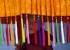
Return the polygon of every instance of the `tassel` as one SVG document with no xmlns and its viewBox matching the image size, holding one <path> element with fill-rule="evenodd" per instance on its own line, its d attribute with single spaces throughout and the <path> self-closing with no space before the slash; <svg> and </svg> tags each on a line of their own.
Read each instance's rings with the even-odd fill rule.
<svg viewBox="0 0 70 50">
<path fill-rule="evenodd" d="M 48 28 L 48 46 L 52 45 L 51 44 L 50 41 L 51 43 L 50 38 L 50 27 L 49 18 L 47 16 L 47 22 L 48 26 L 47 24 Z"/>
<path fill-rule="evenodd" d="M 35 15 L 34 18 L 34 32 L 35 44 L 36 46 L 38 43 L 37 35 L 36 28 L 36 24 Z"/>
<path fill-rule="evenodd" d="M 56 32 L 57 42 L 59 46 L 60 44 L 59 33 L 58 28 L 57 17 L 56 18 Z"/>
<path fill-rule="evenodd" d="M 10 24 L 8 24 L 8 34 L 9 46 L 12 44 L 10 44 L 11 40 L 10 29 Z"/>
<path fill-rule="evenodd" d="M 24 24 L 25 34 L 25 38 L 27 38 L 26 31 L 26 24 Z"/>
<path fill-rule="evenodd" d="M 28 20 L 28 16 L 26 14 L 26 33 L 27 39 L 27 43 L 30 44 L 30 40 L 29 33 L 29 29 Z"/>
<path fill-rule="evenodd" d="M 9 46 L 9 38 L 8 40 L 9 36 L 8 33 L 9 35 L 8 27 L 8 20 L 7 18 L 6 25 L 6 34 L 7 46 Z"/>
<path fill-rule="evenodd" d="M 63 25 L 62 16 L 61 18 L 61 31 L 62 41 L 63 45 L 65 43 L 64 34 Z"/>
<path fill-rule="evenodd" d="M 4 37 L 3 36 L 4 41 L 4 46 L 8 45 L 7 44 L 6 39 L 6 24 L 2 24 L 3 30 L 1 31 L 5 34 L 3 35 Z"/>
<path fill-rule="evenodd" d="M 15 40 L 17 45 L 18 43 L 18 37 L 17 26 L 17 20 L 15 16 Z"/>
<path fill-rule="evenodd" d="M 0 45 L 2 45 L 2 29 L 1 18 L 0 21 Z"/>
<path fill-rule="evenodd" d="M 2 24 L 2 28 L 3 36 L 3 41 L 5 41 L 5 32 L 4 34 L 5 30 L 4 32 L 5 27 L 4 29 L 4 24 Z"/>
<path fill-rule="evenodd" d="M 42 18 L 42 36 L 43 46 L 45 46 L 45 37 L 44 26 L 43 15 Z"/>
<path fill-rule="evenodd" d="M 67 17 L 67 30 L 68 38 L 68 42 L 70 42 L 70 32 L 69 21 L 69 17 Z"/>
<path fill-rule="evenodd" d="M 25 34 L 25 38 L 27 38 L 26 31 L 26 24 L 24 24 L 24 28 Z"/>
<path fill-rule="evenodd" d="M 13 27 L 12 20 L 11 18 L 10 26 L 10 30 L 11 42 L 13 47 L 15 44 L 15 40 L 14 42 L 15 38 L 14 40 L 15 36 L 14 38 L 14 32 Z"/>
<path fill-rule="evenodd" d="M 22 43 L 25 43 L 25 32 L 23 24 L 23 19 L 21 14 L 21 26 L 22 30 L 21 28 L 22 32 Z"/>
<path fill-rule="evenodd" d="M 55 33 L 55 26 L 54 28 L 55 24 L 54 26 L 53 16 L 52 18 L 52 28 L 53 40 L 53 44 L 54 48 L 56 44 Z"/>
<path fill-rule="evenodd" d="M 5 26 L 4 21 L 1 22 L 3 22 L 2 27 L 3 39 L 4 43 L 5 41 L 5 36 L 6 38 L 5 34 L 6 36 L 5 32 L 5 29 L 4 24 Z M 4 20 L 4 19 L 3 18 L 3 20 Z"/>
<path fill-rule="evenodd" d="M 42 40 L 41 33 L 40 24 L 41 26 L 39 17 L 38 15 L 38 27 L 39 39 L 39 44 L 42 45 Z"/>
</svg>

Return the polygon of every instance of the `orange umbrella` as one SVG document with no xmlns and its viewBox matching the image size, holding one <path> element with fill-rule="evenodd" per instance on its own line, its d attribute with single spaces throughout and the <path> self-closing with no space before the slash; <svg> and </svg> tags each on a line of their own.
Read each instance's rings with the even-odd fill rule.
<svg viewBox="0 0 70 50">
<path fill-rule="evenodd" d="M 31 14 L 31 0 L 27 0 L 26 2 L 25 0 L 25 10 L 26 8 L 25 12 L 27 13 L 24 14 Z"/>
<path fill-rule="evenodd" d="M 46 0 L 46 10 L 47 16 L 51 16 L 51 11 L 50 4 L 50 0 Z"/>
<path fill-rule="evenodd" d="M 67 12 L 67 16 L 70 16 L 70 0 L 66 0 Z"/>
<path fill-rule="evenodd" d="M 41 8 L 41 15 L 44 16 L 42 15 L 46 16 L 46 12 L 45 5 L 46 5 L 45 0 L 41 0 L 41 4 L 40 2 L 41 6 L 40 4 Z"/>
<path fill-rule="evenodd" d="M 51 12 L 51 16 L 54 17 L 54 0 L 50 0 L 51 7 L 50 8 Z"/>
<path fill-rule="evenodd" d="M 36 0 L 32 0 L 31 5 L 31 11 L 32 13 L 30 14 L 36 15 L 37 13 L 37 9 L 36 5 L 37 7 Z"/>
<path fill-rule="evenodd" d="M 65 0 L 60 0 L 60 4 L 61 12 L 61 16 L 66 16 L 66 7 Z"/>
<path fill-rule="evenodd" d="M 14 0 L 14 3 L 15 7 L 14 5 L 15 11 L 15 15 L 20 15 L 20 0 Z"/>
<path fill-rule="evenodd" d="M 0 17 L 4 17 L 5 15 L 5 11 L 4 8 L 5 10 L 4 5 L 4 1 L 2 0 L 0 0 Z"/>
<path fill-rule="evenodd" d="M 59 0 L 54 0 L 54 16 L 60 16 L 60 5 Z"/>
<path fill-rule="evenodd" d="M 40 0 L 37 0 L 37 14 L 40 15 L 41 15 L 40 8 Z"/>
</svg>

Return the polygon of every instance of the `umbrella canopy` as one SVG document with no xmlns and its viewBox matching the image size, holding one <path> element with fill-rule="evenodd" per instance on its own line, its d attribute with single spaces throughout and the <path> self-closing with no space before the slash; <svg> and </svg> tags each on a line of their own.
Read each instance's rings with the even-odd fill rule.
<svg viewBox="0 0 70 50">
<path fill-rule="evenodd" d="M 49 0 L 42 0 L 44 1 L 40 0 L 26 0 L 28 1 L 24 0 L 0 0 L 0 17 L 11 16 L 20 15 L 20 11 L 22 14 L 30 14 L 41 15 L 45 15 L 46 17 L 46 9 L 47 11 L 47 16 L 52 16 L 53 15 L 54 16 L 60 16 L 61 13 L 61 16 L 66 16 L 66 12 L 67 12 L 67 16 L 70 16 L 70 9 L 69 11 L 70 5 L 70 0 L 65 0 L 67 1 L 63 0 L 58 1 L 60 0 L 53 0 L 53 2 L 52 2 Z M 52 11 L 52 15 L 51 15 L 50 11 L 51 13 Z M 55 15 L 54 14 L 55 11 Z M 20 6 L 20 4 L 21 4 L 21 5 Z"/>
</svg>

